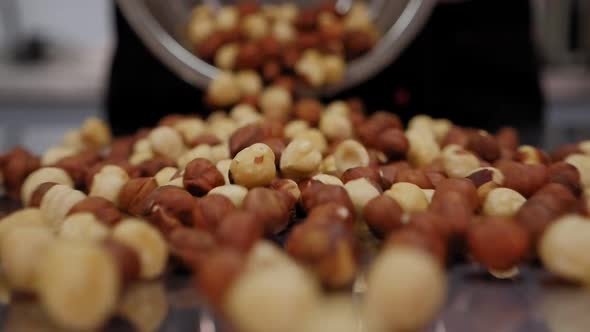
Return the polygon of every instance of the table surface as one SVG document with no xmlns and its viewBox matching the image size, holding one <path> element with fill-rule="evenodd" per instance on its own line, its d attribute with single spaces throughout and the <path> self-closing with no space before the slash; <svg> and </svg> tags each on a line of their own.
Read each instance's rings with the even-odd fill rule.
<svg viewBox="0 0 590 332">
<path fill-rule="evenodd" d="M 448 274 L 449 292 L 446 304 L 438 319 L 426 331 L 431 332 L 582 332 L 590 331 L 590 292 L 582 288 L 561 282 L 546 272 L 537 267 L 522 267 L 519 276 L 513 279 L 501 280 L 492 277 L 480 268 L 474 265 L 462 264 L 451 269 Z M 140 330 L 163 331 L 195 331 L 206 332 L 223 331 L 215 323 L 192 287 L 190 275 L 177 269 L 170 269 L 161 280 L 136 285 L 133 292 L 139 300 L 140 305 L 134 307 L 135 314 L 145 326 Z M 25 296 L 12 296 L 11 304 L 7 303 L 8 296 L 4 289 L 0 286 L 0 331 L 61 331 L 54 327 L 34 300 Z M 140 331 L 131 321 L 120 318 L 113 318 L 103 331 Z M 0 211 L 14 209 L 15 205 L 0 201 Z"/>
</svg>

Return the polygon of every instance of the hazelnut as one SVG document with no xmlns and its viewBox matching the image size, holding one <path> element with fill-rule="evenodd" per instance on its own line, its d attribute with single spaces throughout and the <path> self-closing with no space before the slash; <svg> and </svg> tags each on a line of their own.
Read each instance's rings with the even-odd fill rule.
<svg viewBox="0 0 590 332">
<path fill-rule="evenodd" d="M 272 137 L 264 139 L 261 143 L 262 143 L 270 147 L 273 152 L 275 156 L 275 165 L 277 168 L 280 167 L 280 161 L 283 152 L 286 147 L 286 145 L 285 140 L 281 138 Z"/>
<path fill-rule="evenodd" d="M 296 32 L 292 24 L 288 22 L 279 20 L 274 23 L 271 28 L 271 34 L 276 40 L 282 44 L 288 44 L 294 42 L 296 38 Z"/>
<path fill-rule="evenodd" d="M 174 167 L 165 167 L 156 173 L 153 178 L 154 178 L 158 186 L 162 186 L 167 184 L 168 183 L 177 175 L 179 171 L 178 168 Z"/>
<path fill-rule="evenodd" d="M 117 311 L 117 315 L 133 325 L 137 331 L 154 331 L 161 327 L 169 312 L 169 305 L 164 283 L 160 281 L 154 281 L 152 282 L 142 282 L 136 283 L 127 287 L 119 303 Z M 144 305 L 149 302 L 149 306 Z"/>
<path fill-rule="evenodd" d="M 159 171 L 167 167 L 172 167 L 177 165 L 173 160 L 167 158 L 161 157 L 157 157 L 146 160 L 138 164 L 138 176 L 145 177 L 152 177 L 156 175 Z M 128 175 L 130 170 L 127 169 Z M 123 165 L 119 166 L 123 168 Z"/>
<path fill-rule="evenodd" d="M 240 127 L 251 124 L 258 123 L 262 121 L 262 116 L 253 105 L 241 103 L 232 108 L 229 114 L 230 116 L 238 125 Z"/>
<path fill-rule="evenodd" d="M 139 257 L 141 266 L 140 273 L 141 278 L 146 279 L 152 279 L 161 275 L 166 265 L 168 255 L 168 251 L 166 243 L 158 230 L 153 227 L 146 222 L 139 219 L 133 219 L 129 218 L 122 221 L 113 228 L 112 233 L 112 238 L 134 249 L 137 253 Z"/>
<path fill-rule="evenodd" d="M 276 174 L 275 161 L 275 156 L 272 150 L 267 145 L 260 143 L 256 143 L 240 151 L 234 158 L 230 166 L 230 177 L 235 183 L 250 188 L 268 185 L 272 181 Z"/>
<path fill-rule="evenodd" d="M 335 159 L 333 155 L 327 155 L 322 161 L 320 165 L 320 171 L 324 173 L 333 175 L 337 176 L 341 176 L 337 168 L 336 167 Z"/>
<path fill-rule="evenodd" d="M 445 275 L 439 264 L 429 255 L 418 249 L 404 246 L 394 246 L 383 251 L 372 264 L 368 274 L 367 289 L 364 301 L 364 310 L 368 331 L 417 330 L 423 328 L 432 321 L 444 303 L 447 285 Z M 415 293 L 417 289 L 423 290 L 419 294 Z M 411 301 L 412 305 L 408 307 L 408 301 Z M 413 310 L 420 307 L 419 311 Z"/>
<path fill-rule="evenodd" d="M 227 214 L 221 221 L 215 233 L 216 239 L 221 246 L 235 249 L 241 252 L 246 252 L 251 249 L 256 242 L 263 237 L 264 227 L 258 219 L 258 216 L 252 212 L 240 210 L 236 210 Z"/>
<path fill-rule="evenodd" d="M 379 172 L 381 176 L 381 180 L 383 184 L 383 188 L 389 189 L 397 181 L 397 177 L 400 171 L 410 169 L 411 167 L 408 162 L 404 161 L 399 161 L 401 162 L 396 162 L 386 165 L 379 167 Z"/>
<path fill-rule="evenodd" d="M 317 182 L 312 182 L 311 184 L 302 190 L 302 205 L 306 211 L 310 211 L 314 208 L 329 202 L 333 202 L 344 206 L 349 210 L 351 214 L 355 213 L 354 206 L 346 190 L 340 186 L 328 185 Z"/>
<path fill-rule="evenodd" d="M 419 170 L 407 169 L 401 169 L 397 174 L 395 182 L 405 182 L 414 184 L 423 189 L 435 189 L 432 183 L 424 171 Z"/>
<path fill-rule="evenodd" d="M 110 129 L 106 123 L 102 120 L 94 117 L 91 117 L 85 120 L 80 130 L 81 137 L 85 144 L 90 147 L 97 148 L 103 147 L 107 145 L 111 142 L 112 138 Z"/>
<path fill-rule="evenodd" d="M 78 240 L 88 242 L 94 241 L 97 242 L 105 239 L 109 236 L 110 230 L 96 218 L 92 213 L 83 212 L 72 214 L 65 218 L 58 231 L 59 237 L 71 240 Z"/>
<path fill-rule="evenodd" d="M 359 313 L 353 301 L 349 296 L 341 295 L 331 295 L 324 298 L 310 316 L 303 321 L 301 330 L 308 332 L 338 331 L 343 332 L 352 332 L 357 331 L 361 320 Z"/>
<path fill-rule="evenodd" d="M 494 137 L 488 133 L 484 131 L 473 131 L 469 136 L 466 148 L 472 151 L 484 160 L 490 162 L 497 160 L 500 156 L 500 147 L 498 143 Z"/>
<path fill-rule="evenodd" d="M 193 19 L 189 21 L 187 36 L 192 45 L 198 45 L 205 41 L 213 32 L 215 27 L 213 21 L 210 19 Z"/>
<path fill-rule="evenodd" d="M 462 178 L 467 176 L 480 167 L 480 163 L 476 156 L 457 145 L 447 145 L 442 152 L 442 161 L 445 172 L 449 177 L 458 178 Z"/>
<path fill-rule="evenodd" d="M 501 147 L 510 150 L 516 150 L 519 144 L 519 139 L 517 130 L 511 127 L 501 127 L 497 132 L 495 136 L 498 143 Z"/>
<path fill-rule="evenodd" d="M 244 267 L 244 259 L 240 253 L 232 249 L 226 248 L 214 251 L 208 256 L 204 257 L 203 261 L 199 266 L 199 272 L 197 276 L 197 286 L 199 290 L 205 297 L 208 303 L 215 308 L 221 309 L 227 293 L 236 279 L 237 279 Z"/>
<path fill-rule="evenodd" d="M 35 291 L 37 280 L 36 268 L 40 261 L 42 261 L 47 249 L 54 240 L 54 235 L 49 227 L 43 226 L 35 226 L 29 225 L 14 228 L 3 233 L 1 243 L 0 256 L 2 263 L 2 271 L 4 276 L 12 289 L 20 291 L 30 292 Z"/>
<path fill-rule="evenodd" d="M 138 279 L 140 272 L 140 260 L 137 252 L 131 247 L 113 239 L 107 239 L 102 242 L 102 246 L 109 254 L 116 264 L 120 279 L 122 285 L 127 286 L 129 283 Z"/>
<path fill-rule="evenodd" d="M 334 141 L 346 139 L 352 137 L 353 133 L 353 129 L 352 124 L 348 116 L 348 112 L 345 114 L 327 110 L 323 113 L 322 113 L 320 117 L 319 128 L 328 140 Z M 348 110 L 347 106 L 344 107 Z"/>
<path fill-rule="evenodd" d="M 259 143 L 266 138 L 263 128 L 257 124 L 251 124 L 240 128 L 234 132 L 229 141 L 230 155 L 235 157 L 239 152 L 248 147 L 256 143 Z"/>
<path fill-rule="evenodd" d="M 356 129 L 356 133 L 360 140 L 366 145 L 372 147 L 376 146 L 378 144 L 379 134 L 389 129 L 402 129 L 401 120 L 396 115 L 380 111 L 372 114 L 370 118 L 359 125 Z"/>
<path fill-rule="evenodd" d="M 234 205 L 238 208 L 242 206 L 244 199 L 248 192 L 248 188 L 238 185 L 231 184 L 217 187 L 212 189 L 207 195 L 211 195 L 215 194 L 224 196 L 230 199 Z"/>
<path fill-rule="evenodd" d="M 514 190 L 506 188 L 497 188 L 490 191 L 483 202 L 482 212 L 485 216 L 506 217 L 514 217 L 518 211 L 526 201 L 524 197 Z"/>
<path fill-rule="evenodd" d="M 287 194 L 271 189 L 261 187 L 250 190 L 244 199 L 243 204 L 243 209 L 252 213 L 256 216 L 258 222 L 262 224 L 266 234 L 271 235 L 278 234 L 286 228 L 290 220 L 290 200 Z"/>
<path fill-rule="evenodd" d="M 185 169 L 190 162 L 197 159 L 212 160 L 212 148 L 208 145 L 201 144 L 188 151 L 183 154 L 178 158 L 176 163 L 181 170 Z"/>
<path fill-rule="evenodd" d="M 237 122 L 230 118 L 225 118 L 209 123 L 208 132 L 214 134 L 220 141 L 224 142 L 228 141 L 231 136 L 238 128 Z"/>
<path fill-rule="evenodd" d="M 336 289 L 351 285 L 355 278 L 358 267 L 355 251 L 355 240 L 347 225 L 340 223 L 316 223 L 306 222 L 295 227 L 289 236 L 286 245 L 287 252 L 297 261 L 307 267 L 317 275 L 324 285 L 329 288 Z"/>
<path fill-rule="evenodd" d="M 152 178 L 136 178 L 128 181 L 122 188 L 119 194 L 118 200 L 119 202 L 119 207 L 124 211 L 134 216 L 139 216 L 143 214 L 144 208 L 144 201 L 158 186 L 157 182 Z"/>
<path fill-rule="evenodd" d="M 78 213 L 86 212 L 90 213 L 96 217 L 98 221 L 108 226 L 114 225 L 119 222 L 122 217 L 121 213 L 117 208 L 112 202 L 100 197 L 88 197 L 81 201 L 76 204 L 69 210 L 68 215 L 72 215 Z"/>
<path fill-rule="evenodd" d="M 250 39 L 255 40 L 259 40 L 268 35 L 270 29 L 267 21 L 263 14 L 251 14 L 246 16 L 242 19 L 241 28 L 246 36 Z"/>
<path fill-rule="evenodd" d="M 121 190 L 127 181 L 129 181 L 129 176 L 125 170 L 117 166 L 111 165 L 106 165 L 94 176 L 90 189 L 89 196 L 100 197 L 104 198 L 118 205 L 118 198 Z"/>
<path fill-rule="evenodd" d="M 516 162 L 502 160 L 495 165 L 504 175 L 505 179 L 504 182 L 504 186 L 517 191 L 526 197 L 530 197 L 547 182 L 547 168 L 543 165 L 527 165 Z M 527 174 L 526 178 L 523 174 Z"/>
<path fill-rule="evenodd" d="M 205 230 L 209 232 L 214 233 L 223 218 L 229 213 L 235 210 L 235 204 L 228 198 L 218 194 L 211 194 L 197 200 L 192 211 L 192 225 L 199 229 Z"/>
<path fill-rule="evenodd" d="M 345 185 L 343 183 L 338 177 L 327 174 L 325 174 L 319 173 L 321 174 L 317 174 L 312 177 L 312 180 L 315 180 L 325 184 L 343 186 Z"/>
<path fill-rule="evenodd" d="M 543 151 L 539 149 L 529 145 L 525 145 L 518 147 L 515 158 L 516 161 L 526 164 L 536 165 L 537 164 L 548 164 L 550 158 Z"/>
<path fill-rule="evenodd" d="M 377 139 L 374 143 L 374 147 L 385 154 L 389 159 L 393 160 L 398 159 L 402 159 L 407 153 L 409 148 L 409 144 L 408 140 L 404 134 L 404 132 L 399 129 L 395 128 L 389 128 L 379 134 Z"/>
<path fill-rule="evenodd" d="M 226 31 L 232 30 L 237 27 L 239 20 L 239 13 L 236 7 L 230 6 L 222 6 L 216 14 L 215 21 L 217 30 Z"/>
<path fill-rule="evenodd" d="M 223 70 L 231 70 L 235 68 L 238 56 L 238 52 L 240 52 L 240 49 L 238 45 L 234 43 L 224 45 L 216 52 L 214 62 L 216 66 Z"/>
<path fill-rule="evenodd" d="M 367 179 L 374 184 L 379 185 L 382 183 L 381 178 L 379 171 L 374 168 L 370 167 L 356 167 L 346 170 L 342 175 L 342 182 L 346 183 L 353 180 L 363 178 Z"/>
<path fill-rule="evenodd" d="M 338 145 L 334 153 L 334 156 L 337 168 L 340 173 L 344 173 L 346 171 L 351 168 L 360 167 L 365 167 L 369 165 L 369 158 L 368 153 L 364 146 L 356 141 L 352 140 L 346 140 Z"/>
<path fill-rule="evenodd" d="M 196 147 L 200 145 L 204 145 L 213 146 L 222 143 L 220 139 L 215 135 L 206 132 L 201 134 L 200 134 L 195 137 L 190 141 L 188 142 L 189 146 L 194 147 Z"/>
<path fill-rule="evenodd" d="M 301 178 L 308 177 L 318 171 L 322 158 L 321 154 L 313 145 L 310 141 L 303 139 L 296 139 L 290 142 L 283 152 L 280 161 L 280 166 L 281 172 L 284 176 L 292 178 Z"/>
<path fill-rule="evenodd" d="M 238 72 L 235 77 L 237 85 L 239 86 L 241 96 L 254 96 L 259 95 L 262 91 L 263 82 L 260 76 L 256 71 L 250 70 L 244 70 Z"/>
<path fill-rule="evenodd" d="M 340 82 L 343 78 L 345 74 L 346 68 L 346 63 L 342 56 L 336 55 L 325 55 L 321 60 L 321 61 L 325 75 L 325 83 L 332 84 Z"/>
<path fill-rule="evenodd" d="M 362 215 L 363 210 L 369 201 L 381 194 L 380 188 L 378 189 L 373 183 L 368 180 L 364 178 L 357 179 L 347 182 L 344 186 L 356 210 L 358 215 Z"/>
<path fill-rule="evenodd" d="M 183 139 L 181 135 L 175 130 L 171 128 L 161 126 L 163 127 L 158 127 L 151 131 L 148 137 L 148 139 L 153 150 L 155 152 L 163 156 L 174 160 L 178 158 L 184 152 L 185 148 Z"/>
<path fill-rule="evenodd" d="M 323 111 L 323 106 L 318 100 L 311 98 L 304 98 L 297 100 L 294 106 L 294 113 L 295 117 L 301 120 L 305 121 L 311 126 L 317 126 L 320 120 L 322 109 Z"/>
<path fill-rule="evenodd" d="M 538 248 L 539 255 L 546 269 L 565 279 L 586 284 L 590 281 L 589 266 L 584 246 L 588 243 L 586 239 L 590 234 L 590 229 L 588 219 L 577 215 L 566 215 L 557 220 L 550 226 L 547 229 L 540 240 Z"/>
<path fill-rule="evenodd" d="M 343 43 L 344 41 L 344 46 L 348 59 L 354 59 L 359 57 L 367 53 L 374 45 L 375 41 L 373 37 L 367 32 L 363 31 L 348 31 L 344 33 Z"/>
<path fill-rule="evenodd" d="M 207 256 L 213 254 L 217 248 L 217 244 L 213 236 L 209 232 L 182 227 L 174 230 L 169 234 L 168 239 L 169 248 L 172 256 L 176 257 L 182 261 L 187 267 L 196 269 L 200 266 Z"/>
<path fill-rule="evenodd" d="M 467 239 L 470 253 L 476 261 L 480 263 L 489 269 L 505 271 L 516 266 L 525 259 L 529 251 L 530 242 L 529 235 L 526 230 L 512 219 L 493 217 L 486 217 L 471 224 L 467 234 Z"/>
<path fill-rule="evenodd" d="M 16 147 L 1 158 L 0 159 L 0 172 L 3 176 L 4 186 L 9 197 L 15 200 L 21 199 L 21 187 L 27 176 L 40 167 L 40 160 L 27 151 L 19 147 Z"/>
<path fill-rule="evenodd" d="M 37 290 L 41 302 L 51 318 L 60 326 L 67 329 L 84 330 L 91 330 L 99 328 L 114 313 L 120 289 L 118 273 L 114 262 L 107 252 L 97 244 L 90 242 L 59 240 L 50 246 L 40 263 L 38 271 L 38 285 Z"/>
<path fill-rule="evenodd" d="M 213 106 L 222 107 L 230 106 L 237 103 L 241 99 L 240 87 L 237 80 L 233 74 L 226 72 L 222 72 L 213 79 L 207 90 L 207 99 Z"/>
<path fill-rule="evenodd" d="M 419 167 L 427 165 L 433 162 L 441 153 L 440 148 L 433 135 L 419 130 L 409 130 L 405 133 L 410 146 L 407 153 L 408 160 L 415 166 Z"/>
<path fill-rule="evenodd" d="M 469 175 L 466 178 L 472 181 L 477 188 L 477 192 L 481 201 L 484 201 L 486 196 L 488 195 L 490 191 L 497 188 L 502 186 L 504 182 L 504 176 L 501 171 L 495 168 L 491 167 L 486 167 L 482 168 L 479 168 L 475 170 Z"/>
<path fill-rule="evenodd" d="M 275 178 L 270 185 L 271 188 L 289 195 L 292 198 L 293 202 L 297 202 L 301 196 L 301 192 L 296 182 L 292 180 L 288 179 L 283 179 Z"/>
<path fill-rule="evenodd" d="M 62 146 L 57 146 L 48 149 L 44 154 L 41 159 L 41 166 L 47 166 L 54 165 L 64 158 L 73 156 L 79 151 L 74 148 Z"/>
<path fill-rule="evenodd" d="M 260 99 L 260 107 L 263 114 L 268 118 L 274 120 L 284 120 L 288 118 L 291 112 L 293 101 L 290 92 L 286 89 L 280 86 L 275 85 L 267 88 L 262 92 Z"/>
<path fill-rule="evenodd" d="M 323 204 L 314 207 L 310 212 L 309 210 L 308 215 L 304 222 L 308 223 L 318 223 L 322 224 L 329 223 L 341 223 L 348 227 L 350 231 L 354 231 L 354 216 L 346 206 L 336 203 L 331 202 Z"/>
<path fill-rule="evenodd" d="M 93 166 L 100 162 L 101 158 L 100 154 L 95 151 L 85 151 L 75 155 L 61 159 L 58 163 L 55 164 L 55 167 L 60 168 L 66 171 L 70 176 L 74 182 L 76 188 L 84 188 L 87 174 L 88 170 Z"/>
<path fill-rule="evenodd" d="M 1 251 L 3 236 L 13 229 L 24 227 L 32 226 L 47 227 L 51 226 L 49 222 L 43 214 L 40 209 L 34 208 L 26 208 L 24 209 L 18 210 L 0 219 L 0 249 Z"/>
<path fill-rule="evenodd" d="M 26 206 L 30 205 L 31 196 L 38 186 L 45 182 L 51 182 L 68 186 L 73 188 L 74 184 L 72 178 L 63 170 L 59 168 L 49 167 L 44 167 L 30 173 L 23 182 L 21 188 L 21 194 L 20 198 L 23 205 Z"/>
<path fill-rule="evenodd" d="M 389 235 L 393 231 L 401 227 L 402 223 L 401 221 L 403 212 L 402 207 L 393 199 L 389 195 L 382 194 L 370 200 L 363 209 L 364 218 L 371 231 L 379 238 L 383 238 Z"/>
<path fill-rule="evenodd" d="M 406 212 L 416 212 L 425 211 L 428 207 L 428 202 L 425 195 L 420 188 L 414 184 L 410 183 L 402 182 L 398 182 L 393 185 L 390 190 L 385 191 L 385 194 L 394 199 L 402 208 Z"/>
<path fill-rule="evenodd" d="M 294 139 L 299 133 L 303 132 L 308 129 L 309 129 L 309 127 L 308 123 L 302 120 L 295 120 L 288 123 L 287 123 L 284 129 L 284 136 L 290 139 Z"/>
<path fill-rule="evenodd" d="M 31 207 L 39 208 L 42 200 L 47 191 L 57 184 L 58 183 L 52 182 L 45 182 L 37 186 L 36 190 L 32 193 L 29 205 Z"/>
<path fill-rule="evenodd" d="M 48 190 L 41 201 L 40 209 L 54 229 L 58 229 L 72 207 L 86 198 L 85 194 L 81 192 L 64 185 L 55 185 Z"/>
<path fill-rule="evenodd" d="M 427 232 L 417 227 L 408 227 L 392 233 L 387 239 L 385 247 L 407 247 L 421 250 L 435 258 L 442 266 L 446 262 L 447 250 L 446 245 L 440 237 L 431 232 Z"/>
<path fill-rule="evenodd" d="M 424 212 L 414 213 L 413 214 L 402 217 L 402 221 L 406 222 L 406 228 L 410 228 L 431 236 L 444 240 L 448 240 L 452 234 L 453 236 L 453 224 L 449 222 L 444 216 L 429 211 Z M 442 258 L 441 262 L 445 262 L 445 255 L 438 255 Z M 442 253 L 445 249 L 440 251 L 432 251 L 435 252 Z"/>
<path fill-rule="evenodd" d="M 273 60 L 272 60 L 265 62 L 262 66 L 262 76 L 266 82 L 274 82 L 276 85 L 276 81 L 281 77 L 282 71 L 281 65 L 279 61 Z M 288 89 L 287 90 L 291 91 L 292 90 L 288 87 L 284 87 Z"/>
<path fill-rule="evenodd" d="M 590 187 L 590 156 L 582 154 L 573 154 L 569 156 L 564 160 L 567 163 L 576 167 L 580 174 L 581 180 L 581 184 L 585 187 Z"/>
<path fill-rule="evenodd" d="M 259 67 L 261 63 L 262 58 L 260 54 L 261 50 L 259 43 L 251 42 L 245 42 L 239 46 L 237 55 L 236 64 L 237 68 L 243 70 L 251 69 L 255 69 Z"/>
<path fill-rule="evenodd" d="M 217 169 L 213 163 L 206 159 L 198 158 L 191 161 L 187 166 L 183 178 L 184 187 L 193 195 L 200 196 L 204 195 L 212 189 L 218 186 L 224 185 L 224 179 L 222 174 Z"/>
<path fill-rule="evenodd" d="M 170 220 L 159 220 L 163 217 L 171 217 L 175 219 L 176 223 L 180 222 L 184 224 L 190 224 L 192 219 L 192 211 L 195 200 L 188 192 L 180 188 L 172 186 L 163 186 L 152 191 L 143 201 L 143 211 L 141 215 L 148 217 L 153 222 L 157 224 L 164 222 L 170 222 Z"/>
<path fill-rule="evenodd" d="M 324 135 L 319 130 L 314 128 L 310 128 L 297 134 L 294 138 L 295 139 L 303 140 L 307 140 L 311 142 L 314 147 L 315 148 L 322 153 L 327 149 L 328 144 Z"/>
<path fill-rule="evenodd" d="M 225 159 L 217 162 L 216 166 L 217 170 L 221 173 L 224 179 L 224 184 L 226 185 L 231 184 L 230 180 L 229 179 L 229 171 L 231 164 L 232 159 Z"/>
<path fill-rule="evenodd" d="M 429 207 L 429 211 L 446 219 L 450 223 L 451 233 L 450 235 L 456 235 L 461 236 L 465 233 L 473 215 L 474 209 L 470 208 L 472 203 L 467 196 L 464 195 L 457 191 L 439 191 L 437 188 Z"/>
<path fill-rule="evenodd" d="M 558 183 L 563 185 L 569 189 L 575 196 L 579 196 L 582 189 L 581 186 L 581 178 L 580 173 L 576 167 L 572 165 L 565 162 L 559 162 L 555 163 L 548 167 L 547 171 L 548 173 L 549 183 Z"/>
</svg>

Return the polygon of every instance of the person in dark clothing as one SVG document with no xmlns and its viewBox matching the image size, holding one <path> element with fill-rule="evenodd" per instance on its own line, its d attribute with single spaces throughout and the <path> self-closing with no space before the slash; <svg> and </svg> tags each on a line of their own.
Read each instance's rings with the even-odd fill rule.
<svg viewBox="0 0 590 332">
<path fill-rule="evenodd" d="M 533 36 L 530 3 L 526 0 L 513 0 L 508 6 L 504 1 L 473 0 L 438 4 L 425 27 L 396 61 L 372 79 L 336 97 L 362 97 L 370 111 L 387 110 L 397 113 L 405 120 L 416 114 L 425 113 L 435 117 L 445 117 L 460 125 L 494 130 L 503 125 L 516 126 L 524 135 L 524 142 L 533 143 L 539 138 L 543 122 L 543 100 L 539 80 L 539 69 Z M 163 116 L 170 113 L 196 113 L 205 109 L 203 102 L 203 92 L 183 81 L 162 64 L 142 43 L 117 8 L 116 21 L 118 42 L 114 55 L 106 106 L 109 120 L 116 134 L 130 133 L 141 127 L 152 126 Z"/>
</svg>

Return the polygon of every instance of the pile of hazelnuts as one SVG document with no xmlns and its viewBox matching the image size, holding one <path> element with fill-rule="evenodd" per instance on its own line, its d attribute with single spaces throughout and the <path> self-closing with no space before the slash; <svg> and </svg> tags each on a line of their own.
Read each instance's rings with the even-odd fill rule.
<svg viewBox="0 0 590 332">
<path fill-rule="evenodd" d="M 192 11 L 186 30 L 186 36 L 191 48 L 197 56 L 226 72 L 225 80 L 233 80 L 234 86 L 224 99 L 210 93 L 209 103 L 215 106 L 226 106 L 230 98 L 233 103 L 241 99 L 251 99 L 263 85 L 281 85 L 292 89 L 297 86 L 303 86 L 315 88 L 337 83 L 342 79 L 346 71 L 347 63 L 360 57 L 371 50 L 379 38 L 379 32 L 370 16 L 366 3 L 359 1 L 354 1 L 344 14 L 337 10 L 335 1 L 327 1 L 312 7 L 300 7 L 293 3 L 259 5 L 256 1 L 242 1 L 235 5 L 230 5 L 215 9 L 205 4 L 198 5 Z"/>
</svg>

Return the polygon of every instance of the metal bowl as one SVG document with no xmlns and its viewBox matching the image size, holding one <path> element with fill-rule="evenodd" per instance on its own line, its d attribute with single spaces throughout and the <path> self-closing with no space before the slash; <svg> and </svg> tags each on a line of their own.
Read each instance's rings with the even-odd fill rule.
<svg viewBox="0 0 590 332">
<path fill-rule="evenodd" d="M 205 88 L 219 71 L 216 67 L 200 59 L 189 50 L 183 32 L 190 17 L 191 9 L 196 4 L 207 3 L 215 8 L 227 4 L 235 3 L 237 1 L 224 0 L 119 0 L 118 4 L 126 17 L 141 39 L 156 56 L 181 78 L 200 88 Z M 329 96 L 361 83 L 377 73 L 393 61 L 412 40 L 423 26 L 428 18 L 436 0 L 366 0 L 371 16 L 383 34 L 378 44 L 367 54 L 349 63 L 344 79 L 339 83 L 318 89 L 303 91 L 307 94 L 322 96 Z M 346 12 L 353 0 L 337 0 L 338 11 Z M 304 6 L 321 1 L 296 1 Z M 287 1 L 274 0 L 264 3 L 278 3 Z"/>
</svg>

